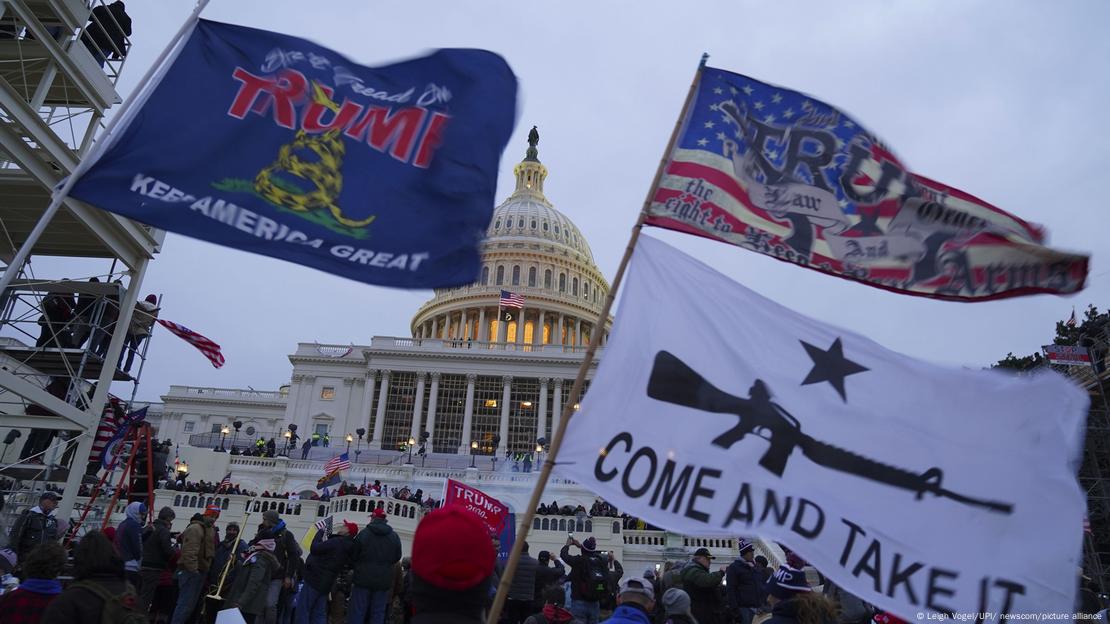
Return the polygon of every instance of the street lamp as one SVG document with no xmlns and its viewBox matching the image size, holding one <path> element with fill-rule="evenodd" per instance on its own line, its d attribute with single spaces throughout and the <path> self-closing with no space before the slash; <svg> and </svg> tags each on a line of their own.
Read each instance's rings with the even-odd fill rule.
<svg viewBox="0 0 1110 624">
<path fill-rule="evenodd" d="M 478 441 L 471 441 L 471 453 L 472 459 L 471 463 L 470 468 L 475 468 L 475 455 L 477 451 L 478 447 Z"/>
<path fill-rule="evenodd" d="M 228 426 L 224 425 L 221 429 L 221 443 L 219 449 L 220 452 L 226 452 L 225 444 L 226 436 L 231 431 Z"/>
<path fill-rule="evenodd" d="M 346 451 L 348 454 L 350 449 L 350 445 L 353 441 L 353 437 L 349 432 L 346 436 L 346 440 L 347 446 Z"/>
<path fill-rule="evenodd" d="M 416 442 L 415 438 L 411 437 L 408 440 L 408 459 L 407 463 L 412 465 L 412 449 Z"/>
<path fill-rule="evenodd" d="M 188 464 L 184 461 L 180 461 L 177 465 L 176 469 L 180 480 L 183 481 L 187 478 L 189 471 Z"/>
<path fill-rule="evenodd" d="M 356 463 L 358 463 L 358 459 L 361 452 L 360 448 L 362 439 L 366 432 L 364 428 L 357 428 L 356 432 L 358 436 L 358 442 L 356 446 Z"/>
<path fill-rule="evenodd" d="M 292 431 L 287 429 L 283 434 L 285 438 L 285 445 L 284 456 L 288 456 L 289 447 L 292 435 Z"/>
<path fill-rule="evenodd" d="M 232 448 L 234 449 L 238 433 L 242 426 L 243 422 L 238 420 L 231 423 L 234 428 L 235 432 L 233 436 Z"/>
</svg>

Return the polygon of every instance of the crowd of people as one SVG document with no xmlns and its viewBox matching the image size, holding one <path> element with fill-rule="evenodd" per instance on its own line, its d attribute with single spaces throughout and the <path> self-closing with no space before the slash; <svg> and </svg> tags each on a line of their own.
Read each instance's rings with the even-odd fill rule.
<svg viewBox="0 0 1110 624">
<path fill-rule="evenodd" d="M 560 505 L 557 500 L 549 504 L 541 504 L 537 509 L 537 515 L 544 516 L 572 516 L 579 520 L 585 520 L 589 518 L 607 517 L 621 520 L 622 529 L 629 530 L 660 530 L 659 528 L 629 514 L 620 512 L 613 504 L 598 498 L 593 504 L 588 512 L 583 505 L 572 506 L 568 505 Z"/>
</svg>

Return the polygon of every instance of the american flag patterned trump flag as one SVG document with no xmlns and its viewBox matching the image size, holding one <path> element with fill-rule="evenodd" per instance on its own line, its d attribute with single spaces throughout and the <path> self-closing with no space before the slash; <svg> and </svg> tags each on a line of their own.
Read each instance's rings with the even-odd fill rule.
<svg viewBox="0 0 1110 624">
<path fill-rule="evenodd" d="M 715 239 L 820 271 L 897 292 L 951 300 L 976 301 L 1039 293 L 1071 293 L 1083 289 L 1088 267 L 1088 257 L 1047 248 L 1043 230 L 964 192 L 910 172 L 888 147 L 846 113 L 807 95 L 719 69 L 703 66 L 678 137 L 647 209 L 646 223 Z"/>
</svg>

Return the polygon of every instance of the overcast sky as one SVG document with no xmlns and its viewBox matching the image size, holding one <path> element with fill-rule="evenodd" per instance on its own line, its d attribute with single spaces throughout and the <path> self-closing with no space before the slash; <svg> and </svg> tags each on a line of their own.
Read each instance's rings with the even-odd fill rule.
<svg viewBox="0 0 1110 624">
<path fill-rule="evenodd" d="M 1074 297 L 1035 296 L 990 303 L 948 303 L 900 295 L 826 276 L 727 245 L 655 229 L 648 230 L 773 299 L 816 318 L 861 332 L 896 350 L 936 362 L 981 368 L 1009 352 L 1030 353 L 1050 340 L 1055 322 L 1088 305 L 1110 303 L 1110 269 L 1104 261 L 1110 251 L 1104 192 L 1110 145 L 1103 120 L 1110 94 L 1110 4 L 1093 0 L 1068 2 L 737 2 L 425 2 L 212 0 L 204 17 L 305 37 L 371 66 L 418 55 L 438 47 L 477 47 L 503 54 L 519 78 L 521 96 L 516 130 L 501 163 L 498 202 L 512 190 L 511 167 L 523 157 L 528 128 L 540 126 L 540 158 L 549 169 L 547 197 L 582 229 L 602 271 L 610 281 L 702 52 L 711 54 L 709 64 L 805 92 L 843 109 L 885 140 L 912 170 L 961 189 L 1049 229 L 1053 246 L 1092 254 L 1088 289 Z M 228 364 L 217 371 L 194 349 L 160 329 L 155 335 L 138 397 L 153 401 L 175 384 L 273 390 L 290 378 L 288 356 L 299 342 L 366 344 L 373 335 L 408 336 L 411 315 L 432 293 L 366 286 L 306 268 L 168 234 L 163 251 L 151 265 L 142 291 L 164 294 L 163 317 L 186 324 L 222 344 Z M 119 88 L 125 97 L 194 6 L 183 0 L 132 0 L 126 5 L 133 20 L 133 47 Z"/>
</svg>

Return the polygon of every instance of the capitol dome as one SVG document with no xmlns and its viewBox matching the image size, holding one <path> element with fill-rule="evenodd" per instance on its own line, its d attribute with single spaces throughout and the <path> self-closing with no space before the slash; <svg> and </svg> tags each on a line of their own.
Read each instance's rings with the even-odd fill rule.
<svg viewBox="0 0 1110 624">
<path fill-rule="evenodd" d="M 413 338 L 435 338 L 536 346 L 551 344 L 574 347 L 588 344 L 610 286 L 596 266 L 588 243 L 577 226 L 545 197 L 543 190 L 548 171 L 538 158 L 538 132 L 533 128 L 525 158 L 514 167 L 515 191 L 494 210 L 482 247 L 483 267 L 479 281 L 469 286 L 436 290 L 435 296 L 418 310 L 412 321 Z M 499 306 L 502 289 L 523 299 L 523 307 Z M 611 321 L 607 321 L 604 330 L 607 334 Z"/>
</svg>

